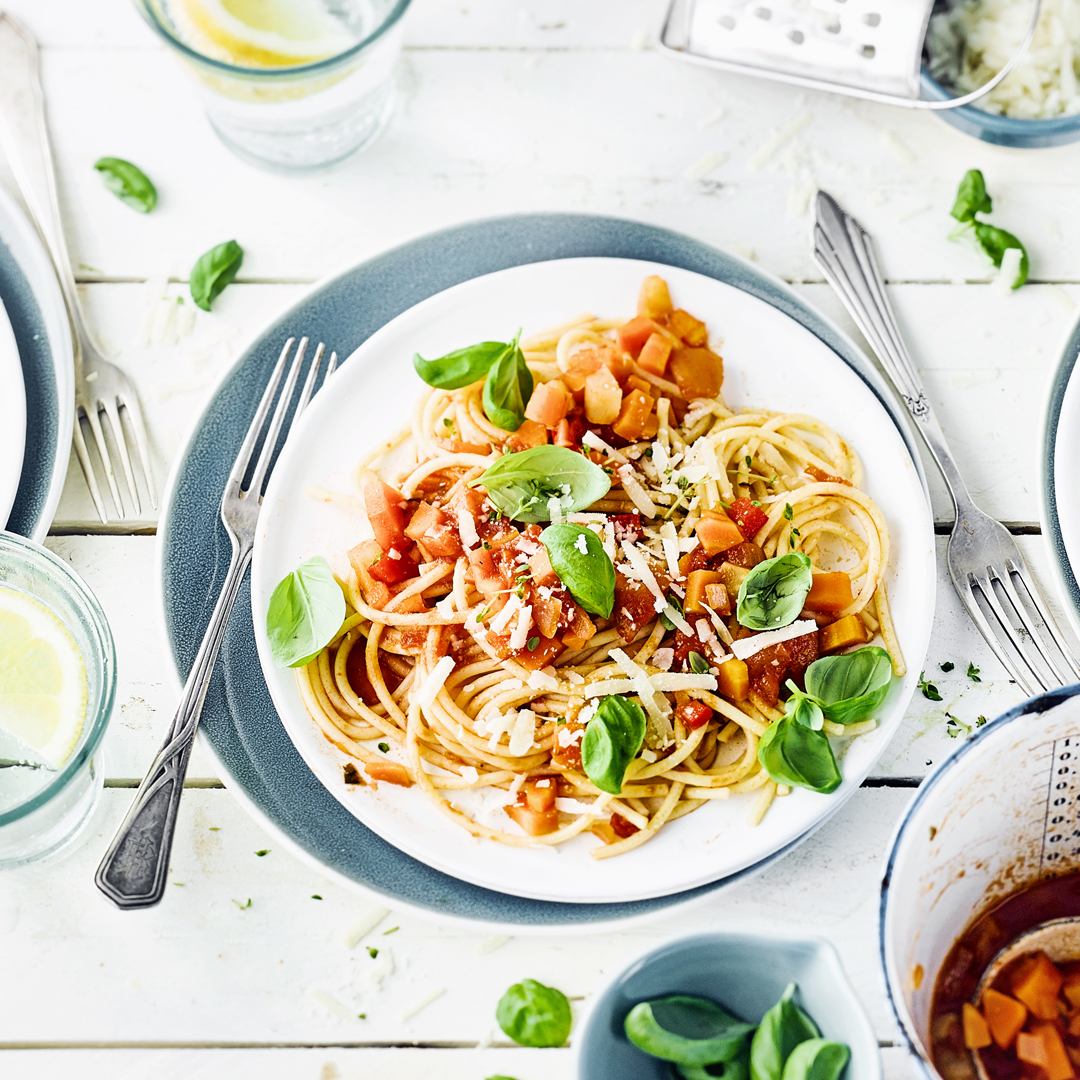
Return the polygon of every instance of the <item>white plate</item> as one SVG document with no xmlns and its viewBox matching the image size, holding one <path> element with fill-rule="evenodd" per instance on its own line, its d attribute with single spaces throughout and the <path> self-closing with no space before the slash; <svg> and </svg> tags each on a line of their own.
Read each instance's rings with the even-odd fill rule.
<svg viewBox="0 0 1080 1080">
<path fill-rule="evenodd" d="M 313 402 L 278 461 L 264 502 L 252 567 L 252 607 L 260 660 L 273 701 L 299 753 L 332 794 L 363 823 L 406 853 L 444 872 L 493 890 L 544 900 L 600 903 L 668 895 L 728 876 L 763 859 L 811 830 L 858 788 L 899 726 L 925 654 L 932 624 L 936 578 L 933 534 L 928 502 L 916 467 L 893 421 L 864 382 L 820 340 L 771 305 L 713 279 L 666 266 L 632 260 L 589 258 L 536 263 L 474 279 L 429 299 L 394 319 L 363 344 Z M 418 790 L 386 786 L 345 789 L 341 767 L 348 760 L 328 742 L 304 710 L 291 670 L 277 669 L 270 660 L 264 617 L 274 585 L 304 558 L 319 552 L 343 570 L 344 552 L 366 534 L 362 512 L 313 501 L 303 493 L 309 485 L 342 486 L 354 461 L 407 420 L 422 385 L 410 366 L 413 352 L 435 357 L 474 340 L 507 339 L 521 326 L 527 335 L 586 309 L 607 317 L 632 314 L 641 279 L 650 272 L 664 275 L 678 304 L 707 321 L 725 359 L 724 397 L 733 406 L 755 405 L 813 414 L 840 431 L 863 457 L 867 491 L 878 501 L 891 529 L 890 592 L 897 631 L 910 672 L 892 694 L 877 731 L 853 742 L 842 761 L 844 784 L 830 796 L 800 790 L 774 804 L 760 827 L 745 826 L 753 794 L 715 803 L 664 828 L 655 840 L 618 859 L 595 861 L 589 854 L 592 836 L 555 848 L 514 848 L 473 838 L 442 816 Z"/>
<path fill-rule="evenodd" d="M 17 492 L 21 476 L 25 446 L 26 424 L 26 404 L 21 362 L 14 335 L 4 306 L 0 300 L 0 523 L 6 522 Z"/>
</svg>

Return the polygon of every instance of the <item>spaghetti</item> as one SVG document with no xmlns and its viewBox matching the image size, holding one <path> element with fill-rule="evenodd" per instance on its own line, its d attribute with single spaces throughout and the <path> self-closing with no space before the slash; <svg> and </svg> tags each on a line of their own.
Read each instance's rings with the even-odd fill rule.
<svg viewBox="0 0 1080 1080">
<path fill-rule="evenodd" d="M 307 710 L 329 740 L 363 766 L 349 774 L 355 782 L 417 785 L 442 813 L 474 835 L 514 846 L 561 844 L 587 831 L 603 840 L 591 852 L 599 859 L 633 850 L 671 822 L 715 800 L 752 792 L 751 825 L 788 789 L 774 782 L 758 761 L 758 739 L 783 716 L 784 687 L 819 657 L 880 638 L 898 675 L 905 671 L 884 591 L 890 539 L 881 511 L 863 491 L 860 458 L 841 436 L 811 416 L 756 410 L 735 413 L 722 399 L 722 359 L 708 347 L 705 323 L 672 306 L 665 282 L 649 277 L 643 286 L 638 317 L 628 321 L 579 317 L 520 343 L 531 389 L 523 421 L 513 433 L 491 422 L 483 378 L 455 389 L 430 388 L 419 398 L 409 425 L 359 463 L 359 484 L 374 535 L 349 551 L 350 570 L 340 580 L 350 611 L 337 637 L 296 675 Z M 550 445 L 571 448 L 605 471 L 611 487 L 584 509 L 573 512 L 568 488 L 539 481 L 531 522 L 506 516 L 479 478 L 505 455 Z M 782 633 L 756 633 L 739 623 L 735 607 L 741 584 L 756 565 L 790 552 L 808 556 L 815 576 L 798 621 Z M 579 525 L 593 533 L 615 572 L 611 616 L 590 613 L 556 573 L 542 538 L 541 521 Z M 612 793 L 593 783 L 582 762 L 582 742 L 591 718 L 609 694 L 629 698 L 646 714 L 645 738 Z M 857 734 L 874 727 L 873 720 L 845 730 L 825 722 L 828 735 Z"/>
</svg>

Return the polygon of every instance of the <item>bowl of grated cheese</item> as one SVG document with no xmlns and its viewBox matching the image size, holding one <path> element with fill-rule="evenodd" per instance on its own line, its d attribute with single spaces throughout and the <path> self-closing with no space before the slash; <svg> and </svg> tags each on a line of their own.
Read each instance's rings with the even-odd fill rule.
<svg viewBox="0 0 1080 1080">
<path fill-rule="evenodd" d="M 989 143 L 1021 148 L 1049 147 L 1080 140 L 1080 0 L 1042 0 L 1036 33 L 1024 57 L 1004 81 L 977 102 L 940 112 L 941 117 L 958 129 Z M 978 89 L 999 71 L 1022 42 L 1031 16 L 1030 0 L 938 0 L 929 22 L 924 48 L 924 64 L 921 79 L 924 96 L 938 101 Z"/>
</svg>

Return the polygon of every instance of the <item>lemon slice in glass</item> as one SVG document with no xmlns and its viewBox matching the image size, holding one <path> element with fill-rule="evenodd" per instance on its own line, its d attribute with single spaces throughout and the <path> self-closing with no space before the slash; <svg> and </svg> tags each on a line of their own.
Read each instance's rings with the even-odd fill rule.
<svg viewBox="0 0 1080 1080">
<path fill-rule="evenodd" d="M 213 55 L 223 53 L 230 62 L 247 66 L 274 67 L 310 63 L 343 52 L 356 42 L 341 22 L 332 17 L 318 0 L 179 0 L 195 37 L 205 38 L 212 47 L 201 50 Z"/>
<path fill-rule="evenodd" d="M 54 769 L 61 767 L 75 748 L 83 728 L 87 704 L 87 683 L 85 665 L 78 646 L 68 630 L 53 612 L 26 594 L 0 586 L 0 727 L 18 739 Z"/>
</svg>

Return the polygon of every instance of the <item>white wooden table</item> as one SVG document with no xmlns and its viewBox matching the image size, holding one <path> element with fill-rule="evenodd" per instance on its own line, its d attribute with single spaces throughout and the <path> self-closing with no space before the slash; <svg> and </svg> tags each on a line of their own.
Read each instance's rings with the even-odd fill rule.
<svg viewBox="0 0 1080 1080">
<path fill-rule="evenodd" d="M 271 176 L 242 165 L 215 140 L 184 73 L 168 58 L 126 0 L 1 0 L 38 38 L 66 227 L 94 328 L 138 386 L 152 432 L 158 478 L 163 478 L 208 390 L 246 339 L 314 280 L 426 231 L 478 217 L 530 210 L 585 211 L 643 219 L 752 256 L 855 333 L 809 258 L 807 200 L 816 183 L 830 190 L 875 233 L 893 298 L 951 443 L 979 502 L 1013 528 L 1046 591 L 1051 589 L 1038 522 L 1038 436 L 1048 378 L 1080 294 L 1080 147 L 1024 153 L 985 146 L 932 118 L 676 65 L 650 49 L 663 0 L 416 0 L 408 18 L 398 114 L 376 146 L 331 172 L 297 180 Z M 48 546 L 70 561 L 103 602 L 118 641 L 120 687 L 106 750 L 106 791 L 86 840 L 69 856 L 0 878 L 0 1076 L 14 1078 L 395 1078 L 569 1080 L 572 1052 L 525 1050 L 508 1043 L 494 1025 L 494 1005 L 506 986 L 527 976 L 562 987 L 579 1008 L 631 955 L 670 934 L 724 924 L 797 925 L 834 941 L 876 1025 L 890 1077 L 908 1075 L 875 962 L 878 867 L 892 828 L 918 781 L 952 746 L 945 711 L 967 723 L 1001 712 L 1019 697 L 966 619 L 943 571 L 929 658 L 943 702 L 918 698 L 874 776 L 833 821 L 779 865 L 692 912 L 618 934 L 519 936 L 505 940 L 392 912 L 354 949 L 343 939 L 373 906 L 282 852 L 231 798 L 201 750 L 192 759 L 166 900 L 155 910 L 121 915 L 96 894 L 91 874 L 158 742 L 176 694 L 156 611 L 154 519 L 101 529 L 74 461 Z M 1000 223 L 1027 241 L 1034 283 L 1003 299 L 976 254 L 946 239 L 955 185 L 969 167 L 984 169 Z M 247 252 L 241 276 L 183 339 L 149 346 L 144 323 L 156 296 L 186 294 L 186 273 L 202 250 L 233 236 Z M 104 153 L 133 159 L 157 182 L 161 202 L 150 217 L 136 215 L 105 191 L 91 163 Z M 380 991 L 369 988 L 369 943 L 394 957 Z M 928 465 L 942 550 L 951 512 L 940 482 Z M 365 1019 L 342 1019 L 311 992 L 316 989 Z M 432 991 L 447 992 L 407 1021 L 402 1016 Z M 978 685 L 963 675 L 970 660 L 983 671 Z M 0 183 L 14 187 L 1 160 Z"/>
</svg>

